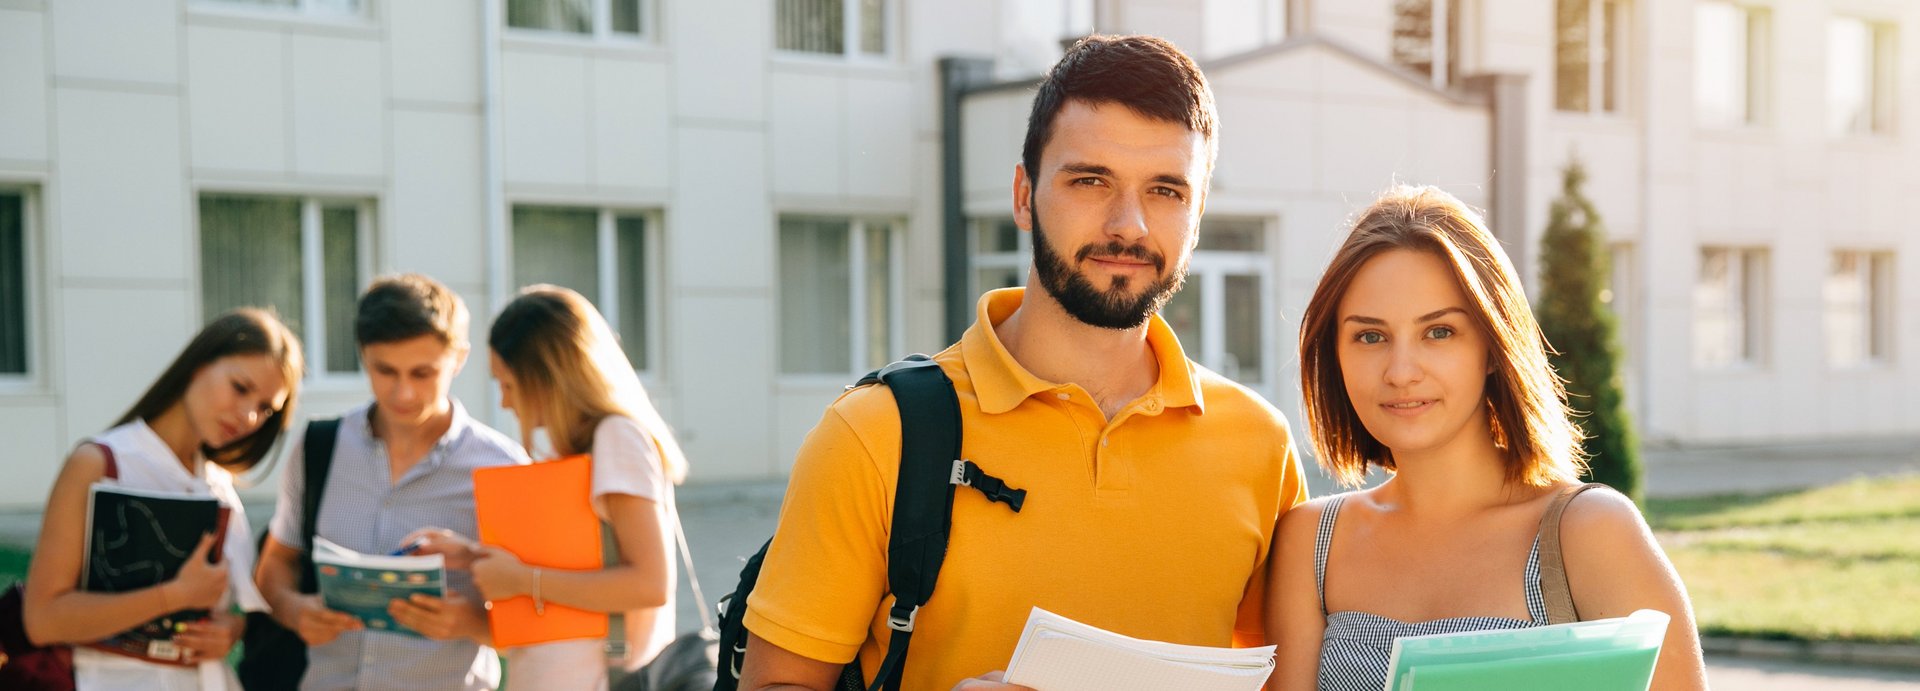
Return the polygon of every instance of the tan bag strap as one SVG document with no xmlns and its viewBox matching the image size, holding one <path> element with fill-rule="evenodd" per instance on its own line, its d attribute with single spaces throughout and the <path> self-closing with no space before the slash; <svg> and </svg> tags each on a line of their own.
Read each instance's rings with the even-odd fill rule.
<svg viewBox="0 0 1920 691">
<path fill-rule="evenodd" d="M 1563 490 L 1551 503 L 1542 517 L 1539 530 L 1539 587 L 1544 600 L 1549 624 L 1559 624 L 1579 621 L 1568 581 L 1561 542 L 1560 522 L 1563 512 L 1574 497 L 1587 490 L 1607 486 L 1599 483 L 1589 483 Z"/>
</svg>

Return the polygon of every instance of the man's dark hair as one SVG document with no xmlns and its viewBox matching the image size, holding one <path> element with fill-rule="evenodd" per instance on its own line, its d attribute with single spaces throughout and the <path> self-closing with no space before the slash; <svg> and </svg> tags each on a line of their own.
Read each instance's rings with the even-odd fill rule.
<svg viewBox="0 0 1920 691">
<path fill-rule="evenodd" d="M 401 274 L 377 279 L 359 299 L 354 326 L 356 341 L 362 346 L 403 341 L 426 335 L 434 335 L 445 345 L 463 347 L 468 345 L 469 314 L 461 298 L 444 284 L 421 274 Z"/>
<path fill-rule="evenodd" d="M 1041 152 L 1051 139 L 1053 123 L 1068 101 L 1075 100 L 1098 105 L 1116 103 L 1147 117 L 1181 124 L 1203 136 L 1208 145 L 1208 167 L 1211 171 L 1215 148 L 1217 116 L 1210 86 L 1194 61 L 1167 40 L 1150 36 L 1110 36 L 1092 35 L 1077 41 L 1043 78 L 1033 101 L 1021 159 L 1030 179 L 1038 176 Z"/>
</svg>

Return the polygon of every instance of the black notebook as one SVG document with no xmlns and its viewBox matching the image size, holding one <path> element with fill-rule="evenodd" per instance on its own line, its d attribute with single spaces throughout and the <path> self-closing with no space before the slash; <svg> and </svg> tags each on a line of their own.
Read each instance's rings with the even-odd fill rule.
<svg viewBox="0 0 1920 691">
<path fill-rule="evenodd" d="M 170 581 L 181 569 L 205 532 L 216 536 L 208 554 L 210 561 L 219 561 L 230 510 L 211 497 L 179 493 L 132 489 L 104 483 L 92 486 L 89 502 L 85 562 L 80 589 L 91 592 L 127 592 Z M 172 639 L 185 623 L 209 618 L 208 609 L 190 609 L 166 614 L 88 647 L 151 661 L 186 664 Z"/>
</svg>

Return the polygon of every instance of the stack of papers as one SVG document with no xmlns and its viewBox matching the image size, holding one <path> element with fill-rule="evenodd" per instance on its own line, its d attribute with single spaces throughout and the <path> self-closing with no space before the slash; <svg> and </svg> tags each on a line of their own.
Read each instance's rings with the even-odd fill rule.
<svg viewBox="0 0 1920 691">
<path fill-rule="evenodd" d="M 126 592 L 163 583 L 177 576 L 204 533 L 215 534 L 208 556 L 210 562 L 220 561 L 230 510 L 210 496 L 122 487 L 115 483 L 104 482 L 93 485 L 89 494 L 88 523 L 84 548 L 85 564 L 81 574 L 81 590 L 92 592 Z M 140 659 L 186 664 L 172 639 L 184 623 L 206 619 L 210 613 L 204 609 L 189 609 L 164 614 L 103 641 L 87 644 L 93 648 Z"/>
<path fill-rule="evenodd" d="M 446 577 L 443 555 L 407 556 L 367 555 L 341 546 L 323 537 L 315 536 L 312 553 L 320 592 L 327 608 L 358 617 L 368 630 L 398 633 L 421 637 L 417 631 L 398 625 L 387 611 L 390 600 L 407 598 L 417 593 L 444 599 Z"/>
<path fill-rule="evenodd" d="M 1640 610 L 1627 617 L 1521 629 L 1469 632 L 1400 638 L 1394 642 L 1386 691 L 1487 691 L 1550 688 L 1560 691 L 1612 691 L 1648 688 L 1670 616 L 1654 610 Z"/>
<path fill-rule="evenodd" d="M 1083 624 L 1035 607 L 1007 669 L 1006 681 L 1044 691 L 1104 691 L 1120 689 L 1180 689 L 1190 691 L 1256 691 L 1262 688 L 1274 668 L 1274 646 L 1243 649 L 1195 646 L 1137 639 Z"/>
</svg>

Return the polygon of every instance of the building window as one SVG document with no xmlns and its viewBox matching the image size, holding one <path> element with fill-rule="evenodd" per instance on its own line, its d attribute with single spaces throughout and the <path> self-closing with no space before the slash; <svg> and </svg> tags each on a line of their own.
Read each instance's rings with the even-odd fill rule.
<svg viewBox="0 0 1920 691">
<path fill-rule="evenodd" d="M 1624 62 L 1630 52 L 1626 37 L 1629 17 L 1625 3 L 1618 0 L 1559 0 L 1557 4 L 1555 37 L 1556 47 L 1555 96 L 1557 109 L 1570 112 L 1611 113 L 1620 112 L 1623 90 L 1620 80 L 1625 75 Z"/>
<path fill-rule="evenodd" d="M 1394 0 L 1395 16 L 1391 46 L 1393 62 L 1412 70 L 1442 89 L 1453 82 L 1457 76 L 1460 57 L 1460 14 L 1458 4 L 1463 0 Z"/>
<path fill-rule="evenodd" d="M 1699 278 L 1694 290 L 1694 351 L 1696 365 L 1707 368 L 1716 368 L 1758 365 L 1762 363 L 1767 295 L 1767 254 L 1765 250 L 1750 248 L 1708 247 L 1702 249 Z"/>
<path fill-rule="evenodd" d="M 513 275 L 517 285 L 550 284 L 572 289 L 592 302 L 618 336 L 633 368 L 649 372 L 657 360 L 653 300 L 659 293 L 654 258 L 658 253 L 654 236 L 657 214 L 577 207 L 517 205 L 512 210 Z"/>
<path fill-rule="evenodd" d="M 782 374 L 830 374 L 838 377 L 861 373 L 887 364 L 903 352 L 904 245 L 901 240 L 904 221 L 889 219 L 789 216 L 779 219 L 780 346 L 780 370 Z"/>
<path fill-rule="evenodd" d="M 1268 355 L 1280 351 L 1269 298 L 1272 290 L 1272 262 L 1266 253 L 1267 223 L 1262 219 L 1209 217 L 1203 219 L 1184 287 L 1170 299 L 1161 314 L 1178 335 L 1187 356 L 1212 370 L 1271 396 L 1274 364 Z"/>
<path fill-rule="evenodd" d="M 1696 5 L 1695 75 L 1696 109 L 1701 124 L 1714 127 L 1732 127 L 1764 124 L 1768 105 L 1771 64 L 1771 20 L 1768 10 L 1728 2 L 1708 1 Z"/>
<path fill-rule="evenodd" d="M 352 329 L 358 294 L 372 272 L 371 205 L 369 201 L 227 194 L 203 194 L 199 201 L 201 275 L 203 319 L 244 305 L 273 308 L 289 327 L 302 338 L 310 372 L 316 375 L 359 371 L 358 348 Z"/>
<path fill-rule="evenodd" d="M 1834 18 L 1829 21 L 1828 30 L 1829 57 L 1828 61 L 1829 129 L 1834 135 L 1881 134 L 1890 132 L 1893 124 L 1896 84 L 1894 78 L 1895 69 L 1894 32 L 1892 26 L 1851 18 Z"/>
<path fill-rule="evenodd" d="M 1825 315 L 1829 363 L 1835 367 L 1857 367 L 1885 363 L 1890 360 L 1893 311 L 1892 288 L 1893 253 L 1889 252 L 1841 251 L 1834 253 L 1824 289 Z"/>
<path fill-rule="evenodd" d="M 974 249 L 972 257 L 972 294 L 976 297 L 988 291 L 1002 288 L 1024 286 L 1030 267 L 1032 252 L 1031 234 L 1020 230 L 1013 218 L 1001 217 L 973 221 Z"/>
<path fill-rule="evenodd" d="M 645 37 L 651 28 L 646 14 L 647 0 L 506 0 L 506 23 L 511 28 L 569 33 L 605 37 L 611 36 L 634 38 Z"/>
<path fill-rule="evenodd" d="M 775 0 L 776 49 L 783 51 L 856 57 L 884 56 L 890 53 L 889 6 L 888 0 Z"/>
<path fill-rule="evenodd" d="M 359 0 L 193 0 L 197 4 L 211 6 L 226 6 L 252 8 L 261 8 L 270 10 L 296 12 L 302 14 L 327 17 L 345 17 L 360 16 L 363 3 Z"/>
<path fill-rule="evenodd" d="M 22 190 L 0 188 L 0 378 L 9 378 L 30 373 L 30 331 L 33 325 L 29 299 L 32 269 L 29 224 L 32 212 L 28 195 Z"/>
</svg>

